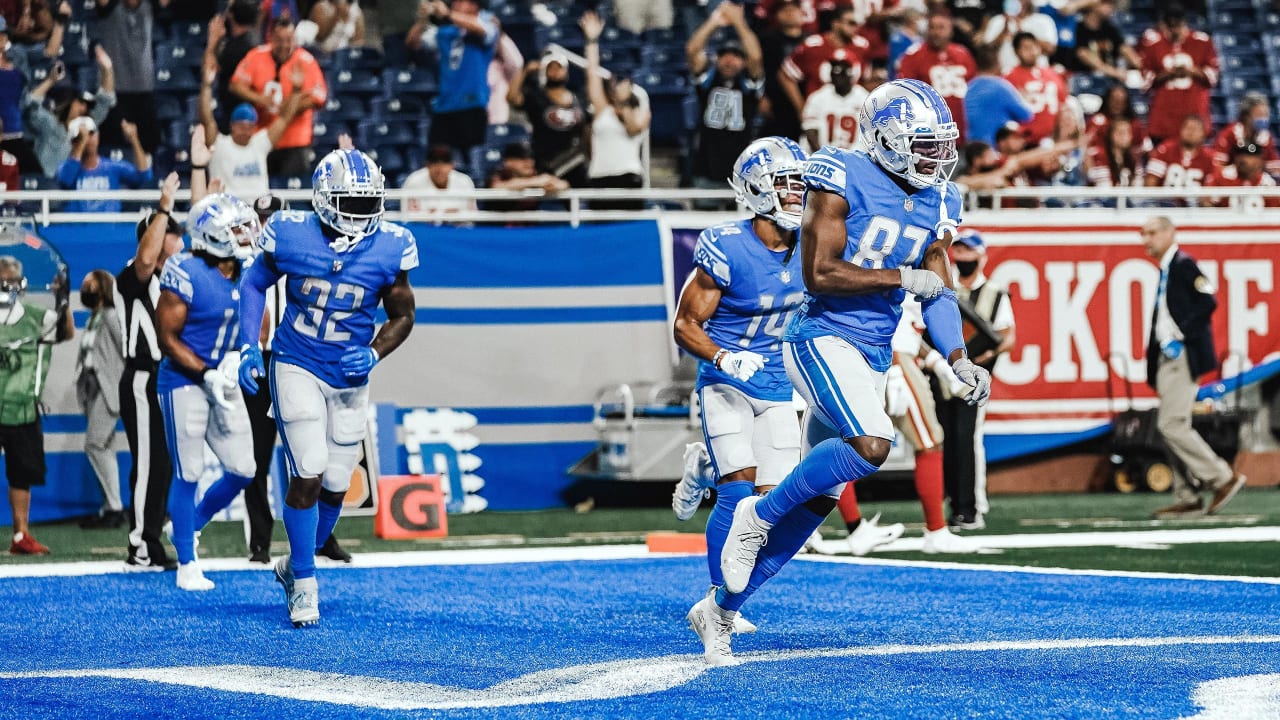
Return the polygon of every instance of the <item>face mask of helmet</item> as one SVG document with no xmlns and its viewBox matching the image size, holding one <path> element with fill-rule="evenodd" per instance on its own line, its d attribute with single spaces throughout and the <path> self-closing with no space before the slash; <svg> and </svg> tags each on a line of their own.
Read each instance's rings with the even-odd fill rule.
<svg viewBox="0 0 1280 720">
<path fill-rule="evenodd" d="M 333 195 L 332 200 L 335 217 L 332 227 L 347 236 L 359 239 L 371 233 L 376 229 L 384 210 L 384 198 L 380 195 Z"/>
<path fill-rule="evenodd" d="M 958 159 L 958 154 L 954 139 L 919 138 L 911 142 L 911 168 L 917 177 L 932 185 L 938 185 L 950 178 Z"/>
</svg>

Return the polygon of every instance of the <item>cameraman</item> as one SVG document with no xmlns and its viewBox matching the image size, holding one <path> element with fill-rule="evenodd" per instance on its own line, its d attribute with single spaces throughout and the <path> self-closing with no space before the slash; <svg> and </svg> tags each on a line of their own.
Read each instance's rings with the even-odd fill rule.
<svg viewBox="0 0 1280 720">
<path fill-rule="evenodd" d="M 14 531 L 9 552 L 15 555 L 45 555 L 50 551 L 32 536 L 28 525 L 30 508 L 31 487 L 45 484 L 46 466 L 39 404 L 48 374 L 52 344 L 70 339 L 75 331 L 67 304 L 65 280 L 58 295 L 58 311 L 21 301 L 27 286 L 21 261 L 12 256 L 0 256 L 0 404 L 0 447 L 6 458 L 6 477 Z"/>
</svg>

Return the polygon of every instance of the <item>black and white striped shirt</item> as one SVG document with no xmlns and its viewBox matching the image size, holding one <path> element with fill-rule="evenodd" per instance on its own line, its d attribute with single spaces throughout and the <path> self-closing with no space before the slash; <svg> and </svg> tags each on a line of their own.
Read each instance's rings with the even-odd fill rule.
<svg viewBox="0 0 1280 720">
<path fill-rule="evenodd" d="M 147 282 L 139 281 L 131 262 L 117 275 L 115 284 L 116 304 L 122 325 L 121 335 L 124 340 L 125 365 L 133 370 L 155 371 L 161 359 L 155 324 L 155 310 L 160 294 L 159 272 L 154 273 Z"/>
</svg>

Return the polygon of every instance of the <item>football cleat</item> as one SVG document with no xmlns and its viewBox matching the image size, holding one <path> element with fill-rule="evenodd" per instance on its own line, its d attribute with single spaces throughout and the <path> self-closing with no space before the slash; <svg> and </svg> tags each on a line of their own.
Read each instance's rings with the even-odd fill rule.
<svg viewBox="0 0 1280 720">
<path fill-rule="evenodd" d="M 735 509 L 733 520 L 721 556 L 721 566 L 726 588 L 730 593 L 740 593 L 746 588 L 760 550 L 767 542 L 767 537 L 771 526 L 761 521 L 754 509 L 763 496 L 750 496 L 740 501 Z"/>
<path fill-rule="evenodd" d="M 710 495 L 710 488 L 714 481 L 711 476 L 709 456 L 703 443 L 691 443 L 686 445 L 684 456 L 684 468 L 682 477 L 675 487 L 672 499 L 672 508 L 678 520 L 687 521 L 695 514 L 703 499 Z"/>
<path fill-rule="evenodd" d="M 970 538 L 958 536 L 951 532 L 948 527 L 944 526 L 936 531 L 925 530 L 922 551 L 926 554 L 970 554 L 980 552 L 981 546 L 977 542 Z"/>
<path fill-rule="evenodd" d="M 204 576 L 197 562 L 192 562 L 179 565 L 176 578 L 177 587 L 187 591 L 208 591 L 215 587 L 214 583 Z"/>
<path fill-rule="evenodd" d="M 880 515 L 879 513 L 870 519 L 864 518 L 853 532 L 848 535 L 847 540 L 852 554 L 859 557 L 867 554 L 877 547 L 887 544 L 901 537 L 905 529 L 904 525 L 897 523 L 883 527 L 877 525 Z"/>
<path fill-rule="evenodd" d="M 710 666 L 728 666 L 740 664 L 732 654 L 731 645 L 731 637 L 737 612 L 722 609 L 715 602 L 715 589 L 713 588 L 706 596 L 692 607 L 687 614 L 686 618 L 690 626 L 699 637 L 704 646 L 704 658 Z"/>
<path fill-rule="evenodd" d="M 276 580 L 284 590 L 291 622 L 295 628 L 299 628 L 317 624 L 320 616 L 318 605 L 318 586 L 314 577 L 299 580 L 294 577 L 289 556 L 285 556 L 275 563 L 274 573 Z"/>
</svg>

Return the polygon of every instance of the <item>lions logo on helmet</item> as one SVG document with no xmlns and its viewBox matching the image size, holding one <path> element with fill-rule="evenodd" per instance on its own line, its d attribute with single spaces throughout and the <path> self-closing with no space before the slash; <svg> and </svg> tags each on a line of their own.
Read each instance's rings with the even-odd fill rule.
<svg viewBox="0 0 1280 720">
<path fill-rule="evenodd" d="M 960 133 L 945 102 L 931 86 L 916 80 L 902 79 L 886 83 L 873 90 L 863 107 L 859 121 L 860 131 L 867 152 L 880 166 L 918 188 L 943 185 L 948 181 L 958 159 L 956 143 Z"/>
<path fill-rule="evenodd" d="M 385 194 L 383 174 L 375 162 L 363 152 L 354 149 L 332 151 L 320 161 L 313 175 L 313 208 L 322 222 L 343 235 L 331 244 L 336 252 L 344 252 L 361 240 L 377 231 L 383 215 Z"/>
<path fill-rule="evenodd" d="M 802 201 L 788 203 L 788 198 L 796 197 L 803 198 L 804 186 L 802 179 L 806 155 L 796 142 L 783 137 L 765 137 L 752 142 L 739 156 L 735 163 L 733 174 L 729 181 L 737 195 L 737 199 L 756 215 L 768 218 L 786 230 L 793 230 L 800 227 L 802 214 Z"/>
<path fill-rule="evenodd" d="M 235 258 L 242 260 L 252 257 L 258 251 L 261 232 L 261 225 L 256 214 L 248 204 L 236 197 L 226 193 L 217 193 L 204 197 L 193 206 L 188 216 L 188 227 L 192 249 L 220 259 Z"/>
</svg>

